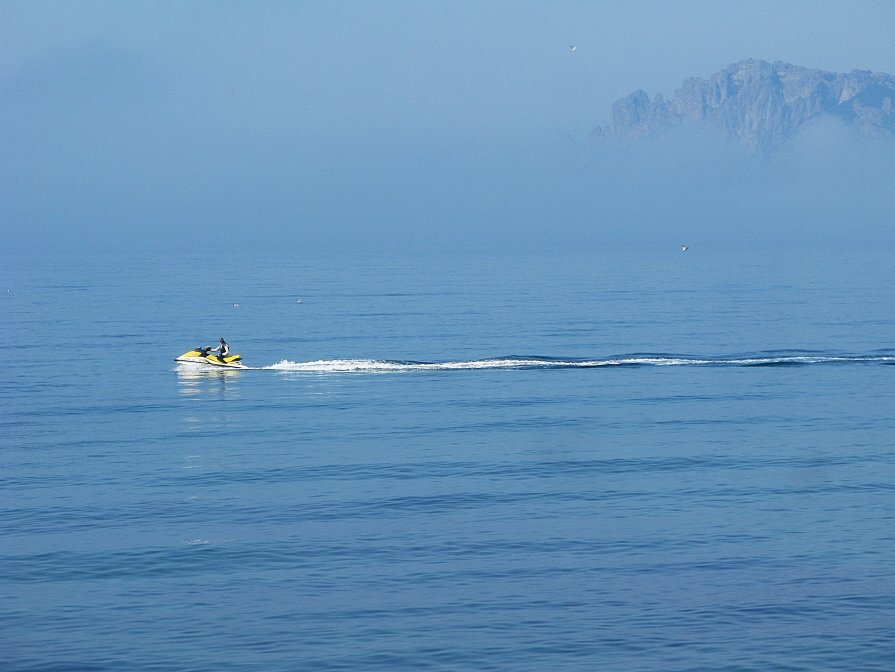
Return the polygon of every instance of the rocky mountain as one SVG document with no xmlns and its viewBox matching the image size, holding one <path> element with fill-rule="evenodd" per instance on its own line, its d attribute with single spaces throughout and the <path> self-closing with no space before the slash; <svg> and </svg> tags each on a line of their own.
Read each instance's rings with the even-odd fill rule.
<svg viewBox="0 0 895 672">
<path fill-rule="evenodd" d="M 778 62 L 772 63 L 749 59 L 729 66 L 708 79 L 692 78 L 685 80 L 673 99 L 667 101 L 660 92 L 651 100 L 644 91 L 638 90 L 612 104 L 612 123 L 595 131 L 595 135 L 612 138 L 633 139 L 655 135 L 675 126 L 692 125 L 714 128 L 741 143 L 752 152 L 773 151 L 806 125 L 822 117 L 835 117 L 872 134 L 895 134 L 895 76 L 856 70 L 846 74 L 829 72 Z"/>
</svg>

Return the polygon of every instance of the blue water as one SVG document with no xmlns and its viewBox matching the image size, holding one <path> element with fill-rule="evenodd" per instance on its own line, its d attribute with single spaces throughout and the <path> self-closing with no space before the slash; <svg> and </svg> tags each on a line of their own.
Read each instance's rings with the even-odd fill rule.
<svg viewBox="0 0 895 672">
<path fill-rule="evenodd" d="M 895 656 L 895 413 L 894 263 L 882 250 L 860 253 L 691 251 L 665 253 L 316 258 L 310 250 L 294 256 L 4 257 L 0 277 L 0 466 L 0 670 L 890 670 Z M 224 336 L 252 369 L 243 372 L 178 368 L 173 357 Z"/>
</svg>

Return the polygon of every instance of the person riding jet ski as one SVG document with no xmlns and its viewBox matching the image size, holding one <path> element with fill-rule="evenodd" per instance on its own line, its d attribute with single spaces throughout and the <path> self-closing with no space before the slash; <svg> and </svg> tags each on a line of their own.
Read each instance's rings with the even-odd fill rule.
<svg viewBox="0 0 895 672">
<path fill-rule="evenodd" d="M 224 358 L 228 356 L 230 352 L 229 346 L 226 342 L 222 336 L 218 346 L 209 350 L 210 353 L 218 353 L 219 359 L 224 360 Z"/>
</svg>

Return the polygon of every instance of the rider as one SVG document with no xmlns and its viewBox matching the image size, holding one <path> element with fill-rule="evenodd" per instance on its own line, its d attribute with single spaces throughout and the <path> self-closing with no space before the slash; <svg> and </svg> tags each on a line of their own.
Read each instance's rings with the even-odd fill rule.
<svg viewBox="0 0 895 672">
<path fill-rule="evenodd" d="M 230 350 L 229 345 L 225 341 L 222 337 L 217 347 L 210 350 L 210 352 L 215 353 L 219 353 L 219 359 L 223 361 L 225 357 L 229 356 Z"/>
</svg>

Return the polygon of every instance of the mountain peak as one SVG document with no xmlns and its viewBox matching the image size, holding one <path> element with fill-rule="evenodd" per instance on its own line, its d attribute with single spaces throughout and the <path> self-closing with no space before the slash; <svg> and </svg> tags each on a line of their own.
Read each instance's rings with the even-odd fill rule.
<svg viewBox="0 0 895 672">
<path fill-rule="evenodd" d="M 596 133 L 610 138 L 633 139 L 657 135 L 669 128 L 686 125 L 715 128 L 753 152 L 768 152 L 782 145 L 808 123 L 825 116 L 838 118 L 871 134 L 895 134 L 895 76 L 856 69 L 850 73 L 835 73 L 793 65 L 779 61 L 772 63 L 756 59 L 747 59 L 730 65 L 706 79 L 694 77 L 685 80 L 672 99 L 667 101 L 658 93 L 653 100 L 640 89 L 612 104 L 612 121 L 607 127 L 598 129 Z"/>
</svg>

